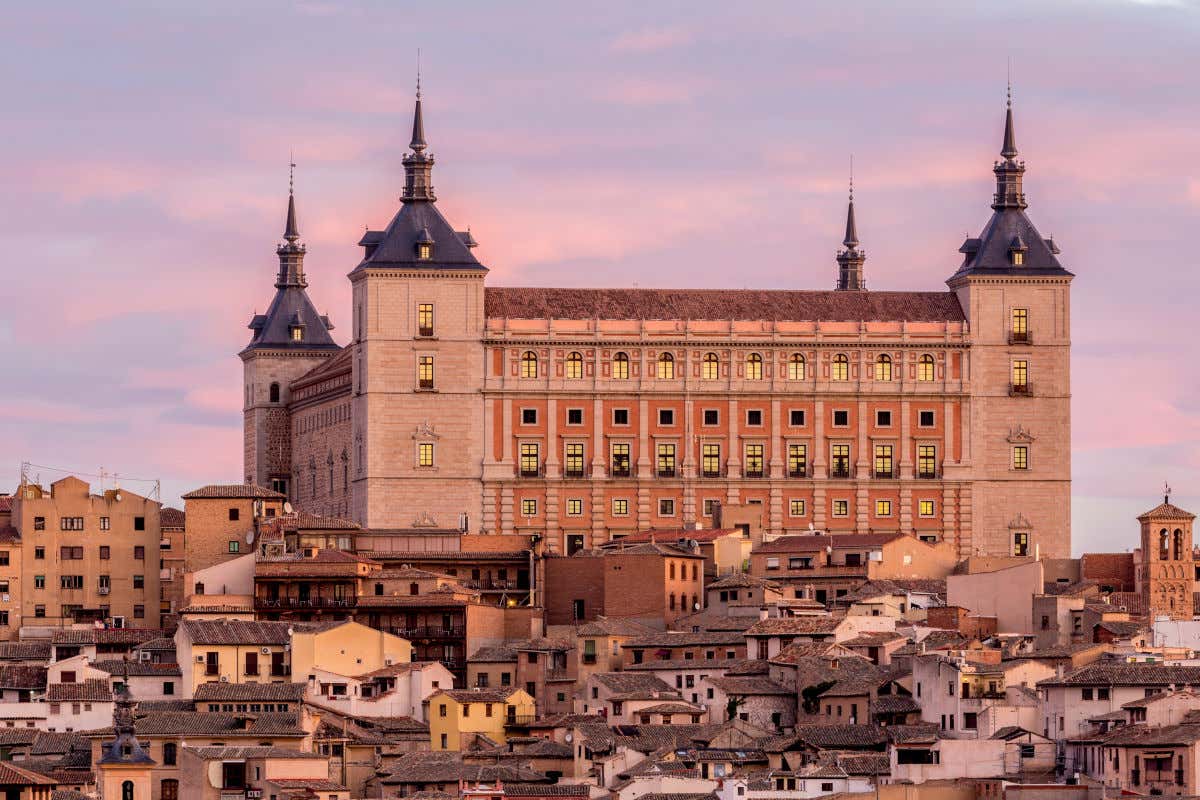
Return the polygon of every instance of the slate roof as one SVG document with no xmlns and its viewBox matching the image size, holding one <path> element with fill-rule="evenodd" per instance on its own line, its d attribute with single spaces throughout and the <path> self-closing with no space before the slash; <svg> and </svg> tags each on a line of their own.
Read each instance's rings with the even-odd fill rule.
<svg viewBox="0 0 1200 800">
<path fill-rule="evenodd" d="M 809 321 L 963 321 L 964 315 L 955 295 L 950 292 L 854 292 L 773 290 L 639 289 L 619 288 L 603 289 L 505 287 L 485 287 L 485 315 L 491 318 L 548 319 L 655 319 Z"/>
<path fill-rule="evenodd" d="M 1056 256 L 1057 246 L 1041 235 L 1023 209 L 1005 208 L 995 211 L 978 237 L 968 237 L 958 251 L 964 254 L 963 262 L 951 279 L 969 275 L 989 275 L 1072 276 L 1063 268 Z M 1024 246 L 1023 264 L 1019 266 L 1012 265 L 1009 253 L 1015 239 Z"/>
<path fill-rule="evenodd" d="M 200 683 L 194 690 L 194 702 L 199 703 L 222 702 L 301 702 L 305 695 L 306 683 L 217 683 Z"/>
<path fill-rule="evenodd" d="M 193 645 L 281 645 L 290 643 L 289 629 L 293 626 L 289 622 L 252 621 L 229 619 L 219 620 L 185 620 L 180 622 L 180 627 L 192 641 Z"/>
<path fill-rule="evenodd" d="M 225 485 L 206 485 L 182 495 L 182 499 L 260 499 L 287 500 L 286 496 L 280 493 L 264 487 L 251 484 L 229 484 Z"/>
<path fill-rule="evenodd" d="M 365 232 L 359 244 L 367 248 L 366 255 L 355 269 L 378 268 L 418 268 L 424 270 L 486 270 L 463 241 L 463 236 L 454 230 L 432 201 L 404 202 L 385 230 Z M 418 261 L 416 243 L 427 234 L 432 239 L 433 255 L 430 261 Z"/>
<path fill-rule="evenodd" d="M 265 313 L 254 315 L 247 327 L 252 331 L 251 339 L 242 352 L 264 349 L 298 351 L 336 351 L 341 349 L 329 332 L 334 328 L 327 316 L 319 313 L 308 296 L 304 286 L 295 284 L 281 285 L 276 283 L 277 290 Z M 292 340 L 290 328 L 297 323 L 303 325 L 303 339 L 299 341 Z"/>
</svg>

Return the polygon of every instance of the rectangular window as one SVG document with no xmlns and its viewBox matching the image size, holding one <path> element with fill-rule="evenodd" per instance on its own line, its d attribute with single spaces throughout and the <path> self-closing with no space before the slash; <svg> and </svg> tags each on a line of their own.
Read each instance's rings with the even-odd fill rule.
<svg viewBox="0 0 1200 800">
<path fill-rule="evenodd" d="M 927 479 L 937 478 L 937 449 L 935 445 L 918 445 L 918 478 Z"/>
<path fill-rule="evenodd" d="M 629 511 L 628 499 L 617 498 L 612 500 L 612 512 L 614 516 L 619 516 L 623 517 L 628 515 Z"/>
<path fill-rule="evenodd" d="M 788 476 L 794 478 L 801 478 L 807 476 L 807 444 L 797 443 L 788 445 Z"/>
<path fill-rule="evenodd" d="M 706 443 L 702 445 L 702 475 L 705 477 L 720 477 L 721 473 L 721 448 L 719 443 Z"/>
<path fill-rule="evenodd" d="M 8 551 L 0 551 L 0 566 L 10 566 L 10 555 Z"/>
<path fill-rule="evenodd" d="M 240 552 L 240 540 L 228 540 L 228 553 L 235 554 Z"/>
<path fill-rule="evenodd" d="M 629 409 L 618 408 L 612 411 L 613 426 L 629 426 Z"/>
<path fill-rule="evenodd" d="M 1013 342 L 1028 342 L 1028 309 L 1022 308 L 1013 308 L 1012 312 L 1011 333 Z"/>
<path fill-rule="evenodd" d="M 1013 537 L 1013 556 L 1028 556 L 1029 552 L 1029 536 L 1028 532 L 1014 532 Z"/>
<path fill-rule="evenodd" d="M 658 503 L 658 516 L 671 517 L 675 515 L 675 502 L 673 499 L 661 498 Z"/>
<path fill-rule="evenodd" d="M 45 546 L 36 546 L 34 553 L 34 558 L 37 560 L 41 560 L 45 559 Z"/>
<path fill-rule="evenodd" d="M 540 474 L 540 448 L 538 443 L 526 442 L 520 445 L 520 472 L 522 477 L 538 477 Z"/>
<path fill-rule="evenodd" d="M 134 516 L 134 531 L 145 531 L 145 516 Z"/>
<path fill-rule="evenodd" d="M 849 410 L 833 410 L 833 427 L 849 427 Z"/>
<path fill-rule="evenodd" d="M 934 500 L 928 499 L 924 499 L 919 501 L 918 507 L 919 511 L 919 516 L 924 517 L 931 517 L 935 516 L 935 504 Z"/>
<path fill-rule="evenodd" d="M 99 520 L 99 527 L 101 531 L 106 531 L 111 529 L 111 521 L 110 517 L 102 516 Z"/>
<path fill-rule="evenodd" d="M 918 423 L 919 427 L 935 427 L 935 412 L 931 410 L 922 410 L 918 412 Z"/>
<path fill-rule="evenodd" d="M 829 470 L 829 474 L 831 478 L 848 478 L 850 475 L 850 444 L 833 444 L 831 447 L 831 458 Z"/>
<path fill-rule="evenodd" d="M 45 589 L 46 580 L 44 575 L 34 575 L 34 581 L 35 589 Z"/>
<path fill-rule="evenodd" d="M 877 410 L 876 415 L 876 427 L 891 427 L 892 423 L 892 414 L 890 410 Z"/>
<path fill-rule="evenodd" d="M 62 546 L 60 549 L 60 560 L 81 560 L 84 558 L 82 546 Z"/>
<path fill-rule="evenodd" d="M 536 408 L 523 408 L 521 411 L 521 425 L 537 425 L 538 413 Z"/>
<path fill-rule="evenodd" d="M 34 530 L 45 530 L 45 517 L 41 516 L 34 516 Z"/>
<path fill-rule="evenodd" d="M 83 575 L 62 575 L 60 578 L 60 585 L 62 589 L 83 589 Z"/>
<path fill-rule="evenodd" d="M 1029 470 L 1028 446 L 1024 445 L 1018 445 L 1013 447 L 1012 465 L 1014 470 Z"/>
<path fill-rule="evenodd" d="M 765 564 L 767 570 L 778 570 L 780 567 L 780 559 L 777 557 L 768 557 L 766 560 L 766 566 Z"/>
<path fill-rule="evenodd" d="M 657 466 L 656 468 L 658 477 L 673 478 L 676 474 L 676 451 L 674 443 L 661 443 L 657 445 Z"/>
<path fill-rule="evenodd" d="M 145 583 L 144 575 L 139 574 L 135 574 L 133 577 L 133 589 L 144 589 L 144 581 Z"/>
<path fill-rule="evenodd" d="M 141 545 L 134 546 L 134 556 L 135 560 L 145 560 L 145 547 Z"/>
<path fill-rule="evenodd" d="M 584 411 L 580 408 L 569 408 L 567 411 L 567 424 L 573 426 L 584 425 Z"/>
<path fill-rule="evenodd" d="M 568 516 L 582 516 L 582 499 L 578 498 L 568 498 L 566 507 Z"/>
<path fill-rule="evenodd" d="M 719 502 L 717 499 L 707 498 L 702 501 L 702 514 L 709 517 L 713 516 Z"/>
<path fill-rule="evenodd" d="M 893 446 L 889 444 L 877 444 L 874 448 L 874 472 L 876 478 L 893 478 Z"/>
<path fill-rule="evenodd" d="M 791 426 L 800 427 L 805 425 L 805 411 L 802 409 L 792 409 L 789 413 L 789 422 Z"/>
<path fill-rule="evenodd" d="M 836 517 L 844 517 L 848 516 L 848 500 L 842 499 L 834 499 L 832 506 L 832 515 Z"/>
<path fill-rule="evenodd" d="M 422 303 L 418 305 L 418 336 L 429 337 L 434 336 L 434 308 L 432 303 Z"/>
<path fill-rule="evenodd" d="M 660 426 L 674 426 L 674 413 L 673 409 L 658 409 L 658 421 Z"/>
<path fill-rule="evenodd" d="M 1012 362 L 1012 388 L 1015 393 L 1028 393 L 1028 361 L 1023 359 L 1019 359 Z"/>
<path fill-rule="evenodd" d="M 611 444 L 611 473 L 613 477 L 630 477 L 631 473 L 630 462 L 630 447 L 629 443 L 615 442 Z"/>
<path fill-rule="evenodd" d="M 567 443 L 565 447 L 564 472 L 565 477 L 572 478 L 579 478 L 584 477 L 585 472 L 584 467 L 584 445 L 581 443 Z"/>
<path fill-rule="evenodd" d="M 892 513 L 892 501 L 888 499 L 878 499 L 876 502 L 875 513 L 877 517 L 890 517 Z"/>
<path fill-rule="evenodd" d="M 762 411 L 758 409 L 749 409 L 746 413 L 746 422 L 747 426 L 757 427 L 763 425 L 762 416 Z"/>
<path fill-rule="evenodd" d="M 791 499 L 789 502 L 789 512 L 791 517 L 801 517 L 805 515 L 806 511 L 806 501 L 802 499 Z"/>
<path fill-rule="evenodd" d="M 81 531 L 84 529 L 83 522 L 83 517 L 62 517 L 60 520 L 60 528 L 64 531 Z"/>
<path fill-rule="evenodd" d="M 521 512 L 524 517 L 532 517 L 537 515 L 537 503 L 536 499 L 528 498 L 521 499 Z"/>
<path fill-rule="evenodd" d="M 434 389 L 434 357 L 431 355 L 421 355 L 418 360 L 418 388 L 428 390 Z"/>
<path fill-rule="evenodd" d="M 434 455 L 434 443 L 430 442 L 422 442 L 418 444 L 418 467 L 429 468 L 435 466 Z"/>
<path fill-rule="evenodd" d="M 756 478 L 764 476 L 764 445 L 760 443 L 746 443 L 745 448 L 744 461 L 746 477 Z"/>
<path fill-rule="evenodd" d="M 708 426 L 716 426 L 720 424 L 720 414 L 718 409 L 703 409 L 703 425 Z"/>
<path fill-rule="evenodd" d="M 46 609 L 45 605 L 39 605 L 35 605 L 34 612 L 35 618 L 46 618 Z"/>
</svg>

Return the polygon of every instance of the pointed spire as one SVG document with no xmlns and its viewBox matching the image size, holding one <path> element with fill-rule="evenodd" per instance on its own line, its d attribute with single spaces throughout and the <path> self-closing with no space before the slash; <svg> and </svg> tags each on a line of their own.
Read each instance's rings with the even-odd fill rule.
<svg viewBox="0 0 1200 800">
<path fill-rule="evenodd" d="M 411 152 L 404 155 L 402 160 L 405 171 L 405 184 L 400 200 L 406 203 L 414 201 L 435 201 L 431 175 L 434 157 L 426 152 L 427 144 L 424 131 L 420 79 L 420 55 L 418 50 L 417 87 L 413 118 L 412 135 L 410 143 Z"/>
<path fill-rule="evenodd" d="M 1007 94 L 1006 123 L 1001 154 L 1005 159 L 1010 160 L 1014 159 L 1018 154 L 1015 138 L 1012 104 L 1011 80 L 1008 85 Z"/>
<path fill-rule="evenodd" d="M 842 244 L 849 249 L 854 249 L 860 244 L 857 236 L 855 216 L 853 188 L 853 178 L 851 173 L 849 188 L 849 195 L 846 224 L 845 236 Z"/>
<path fill-rule="evenodd" d="M 289 165 L 289 194 L 287 214 L 284 235 L 284 239 L 291 243 L 296 242 L 299 238 L 296 216 L 294 196 L 294 173 L 296 165 L 293 155 Z"/>
<path fill-rule="evenodd" d="M 410 143 L 410 147 L 414 152 L 419 153 L 425 150 L 427 146 L 424 133 L 421 99 L 420 76 L 420 50 L 418 50 L 418 57 L 416 91 L 416 95 L 413 122 L 412 135 Z"/>
<path fill-rule="evenodd" d="M 294 173 L 296 165 L 293 156 L 289 162 L 289 192 L 285 226 L 283 237 L 285 241 L 278 246 L 276 251 L 279 258 L 279 270 L 275 287 L 297 286 L 305 287 L 307 283 L 303 267 L 303 261 L 306 248 L 299 241 L 299 236 L 294 191 Z"/>
<path fill-rule="evenodd" d="M 855 214 L 853 188 L 853 162 L 851 157 L 851 171 L 845 233 L 843 243 L 845 249 L 838 252 L 836 259 L 839 267 L 836 289 L 846 291 L 862 291 L 866 290 L 863 268 L 866 256 L 864 252 L 858 249 L 859 243 Z"/>
</svg>

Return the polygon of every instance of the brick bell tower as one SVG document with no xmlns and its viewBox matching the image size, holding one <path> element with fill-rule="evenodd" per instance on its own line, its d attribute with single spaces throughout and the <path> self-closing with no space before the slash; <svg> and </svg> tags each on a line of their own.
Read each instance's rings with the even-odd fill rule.
<svg viewBox="0 0 1200 800">
<path fill-rule="evenodd" d="M 291 459 L 290 385 L 295 380 L 338 352 L 340 348 L 329 335 L 333 327 L 327 316 L 319 315 L 306 292 L 307 282 L 303 265 L 306 248 L 299 240 L 294 193 L 294 167 L 292 163 L 284 240 L 277 248 L 279 267 L 275 286 L 277 291 L 266 313 L 255 315 L 248 326 L 253 333 L 250 342 L 239 354 L 244 366 L 244 482 L 275 489 L 294 499 Z"/>
<path fill-rule="evenodd" d="M 1160 616 L 1178 620 L 1192 620 L 1194 612 L 1193 590 L 1195 575 L 1192 528 L 1195 515 L 1169 503 L 1169 489 L 1167 489 L 1163 503 L 1138 517 L 1141 528 L 1141 559 L 1138 571 L 1138 582 L 1151 620 Z"/>
</svg>

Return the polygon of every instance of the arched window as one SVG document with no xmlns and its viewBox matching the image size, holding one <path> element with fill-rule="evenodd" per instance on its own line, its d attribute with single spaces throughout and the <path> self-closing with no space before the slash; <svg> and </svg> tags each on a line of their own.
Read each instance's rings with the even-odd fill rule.
<svg viewBox="0 0 1200 800">
<path fill-rule="evenodd" d="M 536 378 L 538 374 L 538 359 L 536 354 L 532 351 L 525 351 L 521 358 L 521 378 Z"/>
<path fill-rule="evenodd" d="M 570 379 L 578 379 L 583 377 L 583 357 L 578 351 L 573 351 L 566 357 L 566 377 Z"/>
<path fill-rule="evenodd" d="M 271 383 L 269 391 L 269 402 L 274 403 L 280 403 L 280 385 L 277 383 Z"/>
<path fill-rule="evenodd" d="M 134 800 L 134 785 L 133 781 L 127 780 L 122 783 L 121 790 L 122 800 Z"/>
<path fill-rule="evenodd" d="M 918 363 L 918 381 L 929 382 L 935 380 L 935 362 L 933 356 L 929 354 L 922 354 Z"/>
<path fill-rule="evenodd" d="M 761 355 L 756 353 L 752 353 L 748 355 L 746 362 L 746 379 L 751 380 L 761 380 L 763 376 L 763 361 Z"/>
<path fill-rule="evenodd" d="M 795 353 L 790 356 L 788 367 L 788 379 L 795 381 L 804 380 L 806 363 L 803 355 L 799 353 Z"/>
<path fill-rule="evenodd" d="M 660 379 L 672 379 L 675 377 L 674 370 L 674 359 L 672 354 L 665 352 L 660 354 L 657 364 L 657 377 Z"/>
<path fill-rule="evenodd" d="M 710 352 L 705 354 L 703 358 L 702 371 L 702 378 L 705 380 L 717 380 L 719 376 L 719 360 L 717 355 Z"/>
<path fill-rule="evenodd" d="M 668 567 L 669 579 L 674 580 L 676 577 L 676 567 L 674 562 L 669 562 Z"/>
<path fill-rule="evenodd" d="M 833 359 L 831 371 L 831 379 L 834 381 L 848 381 L 848 374 L 849 358 L 844 354 L 836 354 Z"/>
<path fill-rule="evenodd" d="M 1166 528 L 1160 530 L 1159 541 L 1159 561 L 1167 561 L 1169 557 L 1169 532 Z"/>
<path fill-rule="evenodd" d="M 875 365 L 875 381 L 886 381 L 890 382 L 892 379 L 892 361 L 889 355 L 885 354 L 878 355 Z"/>
<path fill-rule="evenodd" d="M 1178 561 L 1182 560 L 1183 544 L 1183 534 L 1181 529 L 1176 529 L 1173 533 L 1173 556 L 1174 560 Z"/>
<path fill-rule="evenodd" d="M 629 366 L 630 360 L 628 355 L 623 352 L 617 352 L 613 359 L 612 366 L 613 378 L 618 379 L 628 379 L 630 372 Z"/>
</svg>

